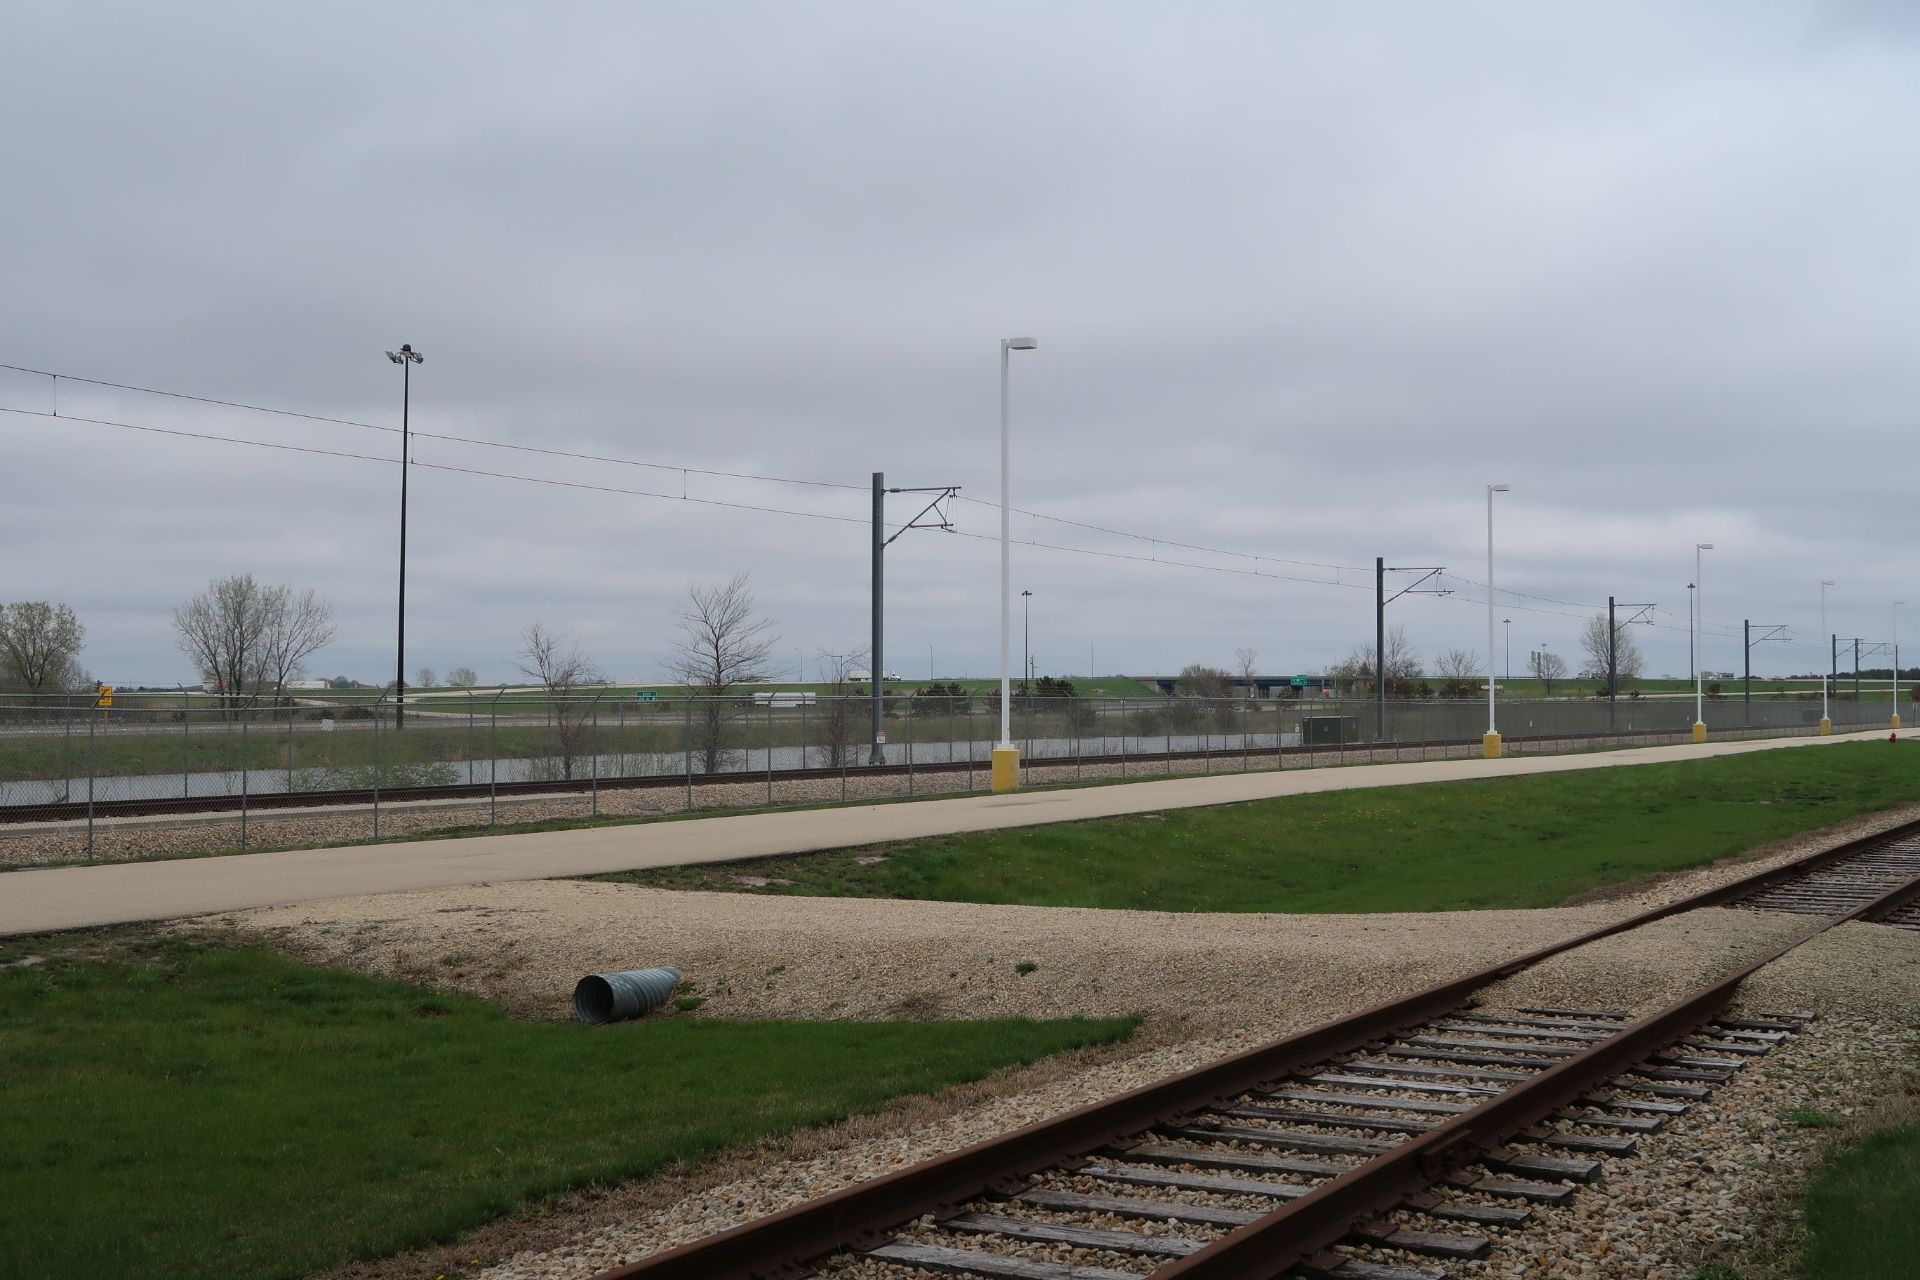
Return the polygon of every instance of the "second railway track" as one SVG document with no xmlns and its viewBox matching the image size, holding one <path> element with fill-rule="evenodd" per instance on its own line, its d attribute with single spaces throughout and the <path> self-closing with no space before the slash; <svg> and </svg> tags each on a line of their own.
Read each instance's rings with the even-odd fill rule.
<svg viewBox="0 0 1920 1280">
<path fill-rule="evenodd" d="M 1449 1262 L 1482 1258 L 1502 1233 L 1525 1230 L 1534 1205 L 1564 1203 L 1601 1172 L 1603 1159 L 1631 1156 L 1640 1136 L 1657 1131 L 1805 1027 L 1812 1014 L 1793 1010 L 1735 1019 L 1725 1013 L 1744 978 L 1838 924 L 1861 919 L 1920 928 L 1920 822 L 1826 850 L 1563 941 L 1519 958 L 602 1273 L 596 1280 L 771 1280 L 807 1276 L 876 1280 L 941 1274 L 995 1280 L 1269 1280 L 1292 1275 L 1358 1280 L 1444 1280 Z M 1484 1005 L 1484 989 L 1547 958 L 1662 918 L 1713 905 L 1798 913 L 1810 919 L 1789 941 L 1660 1010 L 1637 1018 L 1616 1010 Z"/>
</svg>

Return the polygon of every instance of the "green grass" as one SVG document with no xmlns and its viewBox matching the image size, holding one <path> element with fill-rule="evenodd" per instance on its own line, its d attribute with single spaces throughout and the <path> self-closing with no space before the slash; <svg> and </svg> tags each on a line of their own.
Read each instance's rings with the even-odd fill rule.
<svg viewBox="0 0 1920 1280">
<path fill-rule="evenodd" d="M 666 887 L 741 889 L 733 877 L 746 872 L 794 880 L 753 892 L 894 897 L 973 902 L 1187 911 L 1380 912 L 1541 907 L 1647 875 L 1701 866 L 1767 842 L 1920 797 L 1920 751 L 1880 742 L 1794 750 L 1765 751 L 1710 760 L 1306 795 L 1233 805 L 923 840 L 890 846 L 882 863 L 859 865 L 856 850 L 735 864 L 629 873 L 609 878 Z"/>
<path fill-rule="evenodd" d="M 1807 1280 L 1904 1280 L 1914 1274 L 1920 1254 L 1920 1156 L 1920 1122 L 1874 1133 L 1827 1165 L 1815 1179 L 1805 1196 L 1806 1243 L 1800 1269 Z"/>
<path fill-rule="evenodd" d="M 479 1000 L 302 965 L 264 949 L 197 946 L 135 934 L 114 933 L 7 942 L 0 963 L 39 951 L 46 964 L 0 968 L 0 1275 L 60 1279 L 130 1273 L 175 1278 L 292 1277 L 451 1237 L 529 1201 L 584 1184 L 614 1182 L 799 1127 L 827 1123 L 901 1095 L 931 1091 L 1070 1048 L 1120 1040 L 1135 1024 L 1123 1019 L 957 1023 L 744 1023 L 671 1016 L 604 1028 L 516 1022 Z"/>
</svg>

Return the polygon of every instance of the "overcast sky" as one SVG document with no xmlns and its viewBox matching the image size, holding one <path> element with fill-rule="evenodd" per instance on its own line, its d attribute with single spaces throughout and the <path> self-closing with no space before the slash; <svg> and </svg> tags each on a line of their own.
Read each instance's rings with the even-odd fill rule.
<svg viewBox="0 0 1920 1280">
<path fill-rule="evenodd" d="M 838 482 L 845 490 L 748 481 L 418 439 L 417 462 L 672 496 L 642 497 L 417 467 L 412 471 L 407 664 L 506 677 L 528 621 L 573 633 L 614 677 L 657 676 L 689 583 L 748 573 L 787 666 L 866 644 L 869 481 L 962 485 L 961 533 L 997 534 L 999 338 L 1037 336 L 1013 362 L 1014 505 L 1142 538 L 1016 516 L 1013 590 L 1031 589 L 1033 646 L 1041 671 L 1157 672 L 1255 647 L 1266 672 L 1315 672 L 1372 637 L 1372 563 L 1447 567 L 1452 597 L 1406 597 L 1389 608 L 1421 653 L 1487 648 L 1485 485 L 1499 481 L 1495 567 L 1518 669 L 1542 642 L 1579 664 L 1577 630 L 1608 594 L 1665 610 L 1640 636 L 1653 672 L 1686 672 L 1694 543 L 1706 541 L 1707 668 L 1738 669 L 1740 619 L 1789 624 L 1798 643 L 1755 650 L 1760 671 L 1822 666 L 1818 581 L 1831 577 L 1830 631 L 1885 640 L 1900 597 L 1920 646 L 1920 586 L 1911 573 L 1920 448 L 1920 7 L 1907 3 L 996 4 L 410 5 L 15 5 L 1 41 L 0 362 L 397 427 L 402 379 L 382 351 L 412 342 L 416 429 L 682 467 Z M 319 591 L 336 605 L 340 634 L 315 673 L 391 676 L 400 468 L 2 413 L 1 598 L 69 601 L 88 626 L 87 667 L 125 684 L 191 679 L 168 614 L 211 577 L 242 572 Z M 910 532 L 890 549 L 888 665 L 910 677 L 997 671 L 998 550 L 992 539 Z M 0 406 L 398 459 L 392 434 L 0 372 Z M 686 503 L 683 494 L 842 520 Z"/>
</svg>

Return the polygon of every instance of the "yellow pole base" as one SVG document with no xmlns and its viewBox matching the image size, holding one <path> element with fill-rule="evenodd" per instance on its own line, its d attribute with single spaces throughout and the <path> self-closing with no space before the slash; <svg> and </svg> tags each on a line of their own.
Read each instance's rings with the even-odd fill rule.
<svg viewBox="0 0 1920 1280">
<path fill-rule="evenodd" d="M 1696 743 L 1703 743 L 1707 741 L 1707 726 L 1702 722 L 1696 721 L 1692 727 L 1692 740 Z"/>
<path fill-rule="evenodd" d="M 1820 736 L 1830 736 L 1832 731 L 1832 723 L 1831 719 L 1827 717 L 1823 717 L 1820 721 Z"/>
<path fill-rule="evenodd" d="M 1016 791 L 1020 788 L 1019 749 L 1014 746 L 996 746 L 991 753 L 991 790 L 995 793 L 1004 793 Z"/>
<path fill-rule="evenodd" d="M 1487 732 L 1483 737 L 1483 757 L 1489 759 L 1497 759 L 1501 757 L 1501 735 L 1496 732 Z"/>
<path fill-rule="evenodd" d="M 1895 730 L 1901 727 L 1901 718 L 1896 711 L 1891 717 L 1890 727 Z"/>
</svg>

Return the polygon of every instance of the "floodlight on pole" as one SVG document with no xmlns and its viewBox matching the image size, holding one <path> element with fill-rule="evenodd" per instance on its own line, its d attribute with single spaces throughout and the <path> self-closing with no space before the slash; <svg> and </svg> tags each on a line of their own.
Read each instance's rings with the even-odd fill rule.
<svg viewBox="0 0 1920 1280">
<path fill-rule="evenodd" d="M 1696 543 L 1696 566 L 1694 604 L 1694 673 L 1696 688 L 1696 720 L 1693 727 L 1693 738 L 1695 742 L 1705 742 L 1707 734 L 1703 714 L 1703 688 L 1701 652 L 1704 646 L 1704 593 L 1702 573 L 1702 552 L 1715 548 L 1712 543 Z"/>
<path fill-rule="evenodd" d="M 1488 656 L 1490 669 L 1495 640 L 1495 591 L 1493 525 L 1493 500 L 1496 493 L 1510 492 L 1510 486 L 1506 484 L 1488 484 L 1486 488 L 1487 512 L 1487 584 Z M 1497 729 L 1496 706 L 1496 682 L 1490 675 L 1488 681 L 1488 726 L 1483 741 L 1483 754 L 1488 758 L 1497 758 L 1501 753 L 1501 740 Z"/>
<path fill-rule="evenodd" d="M 1831 734 L 1831 723 L 1829 706 L 1830 672 L 1821 672 L 1822 702 L 1821 735 L 1825 736 Z M 1837 585 L 1834 580 L 1821 580 L 1820 585 L 1820 634 L 1827 635 L 1827 588 Z"/>
<path fill-rule="evenodd" d="M 1036 339 L 1029 337 L 1003 338 L 1000 343 L 1000 414 L 1001 510 L 1000 533 L 1001 555 L 1000 664 L 1000 739 L 992 753 L 991 782 L 993 792 L 1017 790 L 1019 757 L 1010 735 L 1010 471 L 1009 367 L 1011 351 L 1029 351 L 1037 348 Z"/>
<path fill-rule="evenodd" d="M 408 477 L 410 466 L 410 371 L 413 365 L 424 363 L 423 355 L 413 350 L 410 344 L 403 343 L 399 350 L 385 352 L 390 361 L 403 368 L 403 431 L 401 508 L 400 517 L 398 607 L 395 696 L 396 728 L 403 727 L 404 721 L 405 662 L 404 643 Z"/>
</svg>

